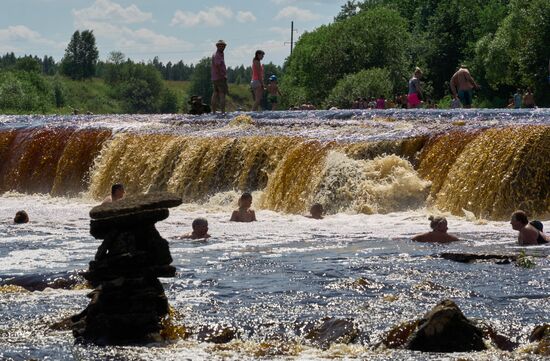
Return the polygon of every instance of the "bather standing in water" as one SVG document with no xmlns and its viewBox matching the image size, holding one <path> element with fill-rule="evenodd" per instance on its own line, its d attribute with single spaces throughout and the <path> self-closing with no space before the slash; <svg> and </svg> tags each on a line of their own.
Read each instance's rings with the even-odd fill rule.
<svg viewBox="0 0 550 361">
<path fill-rule="evenodd" d="M 196 218 L 192 223 L 192 227 L 193 231 L 178 238 L 185 239 L 194 239 L 192 240 L 201 239 L 206 239 L 211 237 L 208 233 L 208 223 L 207 219 L 203 218 Z"/>
<path fill-rule="evenodd" d="M 416 235 L 411 240 L 419 242 L 440 243 L 448 243 L 452 242 L 459 241 L 458 237 L 447 233 L 448 228 L 446 218 L 438 216 L 437 217 L 431 216 L 427 219 L 431 220 L 430 225 L 433 231 Z"/>
<path fill-rule="evenodd" d="M 101 204 L 105 204 L 114 202 L 123 198 L 125 194 L 125 190 L 123 184 L 119 183 L 117 183 L 112 185 L 111 190 L 111 195 L 106 197 Z"/>
<path fill-rule="evenodd" d="M 512 214 L 510 223 L 513 229 L 519 231 L 518 238 L 518 244 L 521 246 L 526 246 L 535 245 L 546 244 L 550 242 L 550 237 L 545 234 L 540 230 L 530 223 L 529 223 L 527 215 L 524 211 L 518 210 Z"/>
<path fill-rule="evenodd" d="M 233 212 L 230 221 L 239 222 L 251 222 L 256 221 L 255 211 L 250 209 L 252 202 L 252 196 L 249 192 L 243 193 L 239 199 L 238 204 L 239 208 Z"/>
</svg>

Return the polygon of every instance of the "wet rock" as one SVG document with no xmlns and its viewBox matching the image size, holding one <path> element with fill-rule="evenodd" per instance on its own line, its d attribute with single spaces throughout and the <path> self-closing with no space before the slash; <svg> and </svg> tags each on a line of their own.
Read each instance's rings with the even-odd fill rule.
<svg viewBox="0 0 550 361">
<path fill-rule="evenodd" d="M 227 343 L 233 340 L 236 336 L 236 332 L 233 328 L 225 326 L 219 325 L 215 325 L 214 327 L 208 326 L 202 326 L 197 334 L 197 338 L 199 341 L 208 342 L 219 344 L 223 343 Z"/>
<path fill-rule="evenodd" d="M 550 324 L 546 324 L 535 327 L 529 338 L 529 342 L 538 342 L 534 347 L 531 352 L 534 354 L 544 356 L 550 356 Z"/>
<path fill-rule="evenodd" d="M 127 214 L 138 213 L 146 210 L 170 208 L 175 207 L 182 204 L 182 199 L 174 194 L 163 192 L 152 193 L 139 195 L 124 198 L 118 201 L 104 204 L 94 207 L 90 212 L 90 217 L 93 219 L 100 219 L 118 216 L 122 216 Z"/>
<path fill-rule="evenodd" d="M 456 304 L 450 300 L 444 300 L 437 305 L 420 320 L 417 330 L 411 336 L 406 346 L 408 349 L 427 352 L 462 352 L 481 351 L 486 349 L 483 339 L 483 332 L 472 322 L 466 318 Z"/>
<path fill-rule="evenodd" d="M 542 340 L 545 337 L 550 337 L 550 324 L 546 324 L 542 325 L 536 326 L 532 332 L 529 337 L 529 342 L 534 342 Z"/>
<path fill-rule="evenodd" d="M 480 322 L 478 325 L 483 332 L 485 338 L 490 339 L 493 345 L 497 348 L 504 351 L 513 351 L 518 348 L 519 344 L 512 341 L 507 337 L 498 333 L 493 327 L 484 322 Z"/>
<path fill-rule="evenodd" d="M 79 274 L 78 270 L 73 272 L 64 272 L 41 274 L 36 274 L 16 276 L 0 276 L 0 286 L 12 285 L 21 287 L 29 291 L 42 291 L 47 288 L 58 289 L 71 289 L 79 285 L 84 285 L 87 281 Z"/>
<path fill-rule="evenodd" d="M 304 336 L 308 340 L 314 345 L 322 349 L 326 349 L 330 348 L 330 345 L 334 343 L 339 343 L 348 344 L 356 340 L 359 335 L 359 333 L 352 320 L 332 318 L 322 320 L 321 324 L 316 325 L 308 330 Z"/>
<path fill-rule="evenodd" d="M 78 342 L 102 345 L 147 343 L 161 341 L 162 321 L 169 312 L 169 305 L 158 277 L 173 277 L 175 273 L 167 241 L 161 237 L 155 227 L 155 223 L 168 217 L 169 212 L 167 208 L 181 204 L 181 199 L 165 192 L 132 197 L 96 207 L 91 212 L 91 234 L 95 237 L 104 240 L 99 247 L 94 260 L 90 262 L 88 271 L 81 273 L 95 289 L 88 294 L 90 302 L 86 309 L 70 318 L 71 327 Z"/>
<path fill-rule="evenodd" d="M 458 262 L 465 263 L 470 263 L 479 260 L 492 260 L 497 261 L 498 264 L 508 264 L 517 259 L 517 255 L 505 254 L 484 254 L 462 253 L 441 253 L 439 256 L 442 258 Z"/>
<path fill-rule="evenodd" d="M 382 344 L 389 348 L 400 348 L 405 345 L 410 336 L 416 329 L 420 321 L 419 320 L 415 321 L 405 322 L 391 329 L 384 337 L 382 341 Z"/>
</svg>

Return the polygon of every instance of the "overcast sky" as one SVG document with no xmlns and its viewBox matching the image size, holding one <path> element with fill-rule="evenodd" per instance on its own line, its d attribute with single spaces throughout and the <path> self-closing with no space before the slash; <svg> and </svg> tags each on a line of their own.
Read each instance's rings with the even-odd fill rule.
<svg viewBox="0 0 550 361">
<path fill-rule="evenodd" d="M 220 38 L 228 43 L 225 59 L 228 66 L 249 65 L 256 49 L 263 49 L 266 53 L 264 61 L 282 65 L 290 50 L 290 23 L 294 20 L 295 40 L 305 31 L 310 31 L 323 24 L 331 23 L 346 0 L 141 0 L 0 0 L 0 53 L 14 52 L 18 55 L 30 54 L 39 56 L 52 55 L 57 62 L 61 58 L 74 30 L 90 29 L 94 32 L 101 59 L 105 59 L 112 50 L 120 51 L 133 60 L 151 60 L 156 54 L 162 62 L 183 60 L 186 64 L 195 63 L 204 56 L 210 56 L 215 49 L 214 44 Z"/>
</svg>

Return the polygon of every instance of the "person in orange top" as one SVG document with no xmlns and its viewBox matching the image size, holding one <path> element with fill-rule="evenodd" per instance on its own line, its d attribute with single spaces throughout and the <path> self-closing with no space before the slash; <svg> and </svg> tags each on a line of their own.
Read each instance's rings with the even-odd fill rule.
<svg viewBox="0 0 550 361">
<path fill-rule="evenodd" d="M 253 93 L 254 99 L 254 103 L 252 109 L 253 111 L 257 111 L 263 96 L 263 93 L 265 88 L 263 78 L 264 80 L 264 68 L 261 62 L 265 54 L 263 50 L 258 50 L 255 52 L 255 56 L 252 63 L 252 79 L 250 85 Z"/>
</svg>

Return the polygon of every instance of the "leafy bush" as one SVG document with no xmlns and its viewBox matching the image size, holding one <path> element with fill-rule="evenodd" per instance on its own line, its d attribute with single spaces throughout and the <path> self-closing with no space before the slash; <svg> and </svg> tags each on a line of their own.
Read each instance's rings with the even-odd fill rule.
<svg viewBox="0 0 550 361">
<path fill-rule="evenodd" d="M 159 109 L 161 101 L 161 93 L 164 87 L 159 71 L 151 65 L 137 64 L 127 62 L 122 65 L 121 72 L 121 81 L 113 85 L 114 87 L 115 95 L 121 99 L 123 103 L 124 110 L 129 113 L 156 113 Z"/>
<path fill-rule="evenodd" d="M 162 91 L 160 99 L 160 113 L 168 113 L 173 114 L 178 112 L 178 99 L 176 93 L 171 90 L 167 88 L 166 88 Z"/>
<path fill-rule="evenodd" d="M 291 56 L 286 63 L 285 76 L 281 84 L 282 93 L 289 97 L 288 101 L 295 103 L 299 100 L 293 97 L 303 94 L 308 102 L 319 103 L 325 99 L 337 82 L 346 75 L 355 73 L 364 69 L 386 67 L 390 72 L 393 85 L 403 82 L 406 66 L 410 35 L 407 29 L 407 22 L 397 11 L 382 7 L 377 7 L 367 11 L 361 12 L 354 16 L 327 26 L 322 26 L 310 33 L 306 33 L 299 39 Z"/>
<path fill-rule="evenodd" d="M 193 95 L 201 96 L 205 103 L 210 104 L 211 99 L 213 90 L 211 79 L 211 59 L 207 57 L 200 60 L 198 64 L 195 67 L 195 69 L 191 77 L 191 84 L 189 89 L 188 98 Z"/>
<path fill-rule="evenodd" d="M 354 100 L 359 97 L 376 98 L 383 95 L 387 98 L 391 98 L 393 87 L 390 78 L 390 73 L 387 69 L 373 68 L 372 69 L 364 70 L 354 74 L 348 75 L 341 79 L 332 90 L 325 102 L 327 107 L 332 106 L 336 106 L 340 108 L 349 108 Z"/>
<path fill-rule="evenodd" d="M 6 71 L 0 73 L 0 108 L 7 112 L 45 112 L 53 106 L 53 93 L 51 88 L 42 75 L 36 72 L 18 71 Z"/>
</svg>

